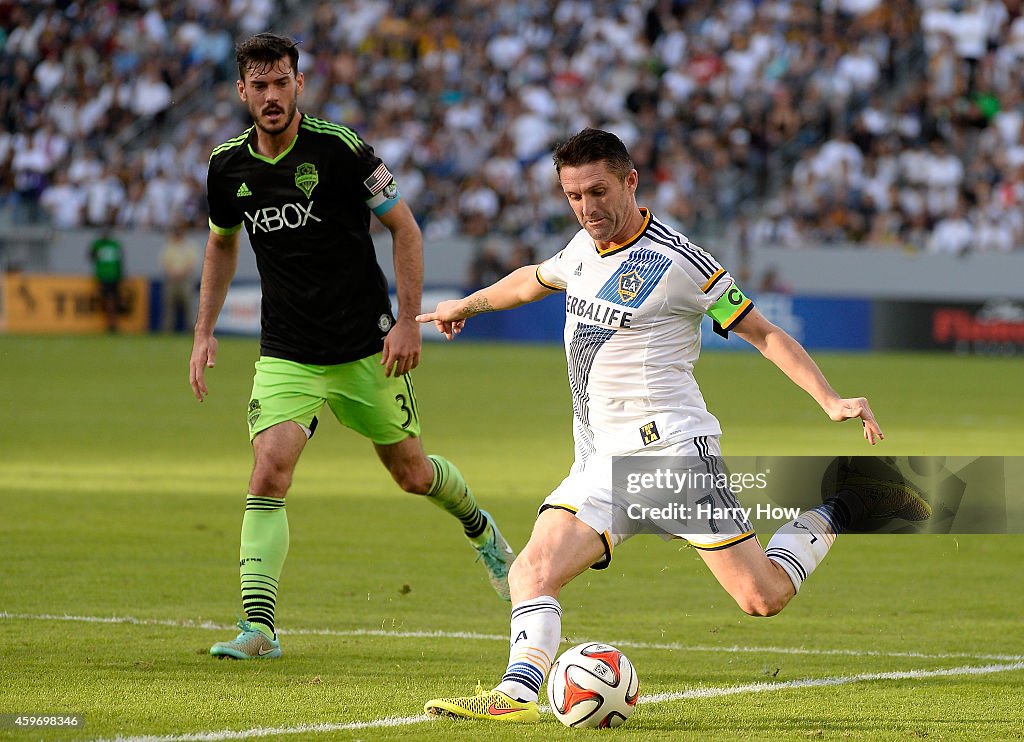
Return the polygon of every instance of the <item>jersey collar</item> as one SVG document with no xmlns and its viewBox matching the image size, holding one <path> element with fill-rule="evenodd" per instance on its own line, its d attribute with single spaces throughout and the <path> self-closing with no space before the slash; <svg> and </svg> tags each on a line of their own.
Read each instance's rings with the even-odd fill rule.
<svg viewBox="0 0 1024 742">
<path fill-rule="evenodd" d="M 624 243 L 620 245 L 615 244 L 603 250 L 597 246 L 595 241 L 595 247 L 600 257 L 607 257 L 618 253 L 634 245 L 643 235 L 649 226 L 652 216 L 651 212 L 645 207 L 640 207 L 639 209 L 644 218 L 643 224 L 636 234 Z"/>
<path fill-rule="evenodd" d="M 258 135 L 255 124 L 252 128 L 252 133 L 247 145 L 250 154 L 253 158 L 272 165 L 276 164 L 289 153 L 294 147 L 298 138 L 298 131 L 288 147 L 277 156 L 273 158 L 269 158 L 258 153 L 253 147 L 253 143 Z M 300 122 L 299 130 L 301 130 L 301 117 Z M 298 113 L 300 117 L 304 114 Z"/>
</svg>

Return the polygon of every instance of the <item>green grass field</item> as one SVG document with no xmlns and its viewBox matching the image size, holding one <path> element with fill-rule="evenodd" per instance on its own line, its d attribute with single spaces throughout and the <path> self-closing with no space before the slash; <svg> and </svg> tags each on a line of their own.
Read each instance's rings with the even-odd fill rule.
<svg viewBox="0 0 1024 742">
<path fill-rule="evenodd" d="M 456 527 L 440 511 L 400 492 L 374 458 L 369 444 L 326 419 L 304 454 L 288 501 L 292 548 L 283 577 L 278 616 L 285 655 L 275 662 L 219 662 L 206 655 L 211 642 L 230 638 L 239 604 L 237 578 L 238 532 L 250 462 L 244 419 L 256 342 L 224 339 L 206 403 L 196 403 L 187 385 L 188 338 L 0 338 L 0 713 L 80 713 L 85 727 L 51 732 L 0 728 L 0 739 L 568 740 L 596 734 L 622 740 L 965 740 L 1024 739 L 1023 536 L 846 536 L 781 616 L 759 620 L 740 613 L 687 546 L 639 536 L 619 550 L 609 571 L 584 575 L 562 593 L 566 637 L 620 644 L 639 669 L 642 703 L 628 725 L 609 733 L 566 730 L 548 714 L 536 727 L 502 727 L 421 717 L 424 700 L 495 682 L 507 659 L 508 606 L 497 600 Z M 455 460 L 516 547 L 526 542 L 535 509 L 571 463 L 570 410 L 561 348 L 459 344 L 428 346 L 416 379 L 427 448 Z M 1023 455 L 1024 426 L 1019 419 L 1021 360 L 935 355 L 819 355 L 818 360 L 839 391 L 868 395 L 887 436 L 884 452 L 903 455 Z M 834 424 L 767 362 L 751 354 L 718 354 L 703 357 L 697 371 L 710 407 L 723 422 L 726 455 L 869 454 L 856 423 Z M 1017 481 L 1011 513 L 1020 514 Z"/>
</svg>

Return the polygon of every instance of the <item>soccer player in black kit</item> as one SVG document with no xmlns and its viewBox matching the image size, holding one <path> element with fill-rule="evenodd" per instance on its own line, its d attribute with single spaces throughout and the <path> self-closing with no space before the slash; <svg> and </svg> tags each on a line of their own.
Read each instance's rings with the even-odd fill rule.
<svg viewBox="0 0 1024 742">
<path fill-rule="evenodd" d="M 277 587 L 290 539 L 284 500 L 297 462 L 325 403 L 340 422 L 369 439 L 385 467 L 403 490 L 424 496 L 459 520 L 500 597 L 509 600 L 507 572 L 515 556 L 490 516 L 479 508 L 459 470 L 443 457 L 424 454 L 415 395 L 409 372 L 418 365 L 422 341 L 415 317 L 420 311 L 423 259 L 421 233 L 391 174 L 367 143 L 350 128 L 300 113 L 296 103 L 304 88 L 295 41 L 263 32 L 237 46 L 238 91 L 255 125 L 212 150 L 208 171 L 209 233 L 190 366 L 190 385 L 200 402 L 208 395 L 204 371 L 214 366 L 218 346 L 213 331 L 237 265 L 241 229 L 246 228 L 256 258 L 262 286 L 261 347 L 248 408 L 248 426 L 255 457 L 241 530 L 240 565 L 242 601 L 246 618 L 239 621 L 240 634 L 234 640 L 213 644 L 211 655 L 241 659 L 272 658 L 282 654 L 275 629 Z M 399 312 L 393 317 L 386 281 L 377 262 L 370 233 L 371 211 L 392 234 Z"/>
</svg>

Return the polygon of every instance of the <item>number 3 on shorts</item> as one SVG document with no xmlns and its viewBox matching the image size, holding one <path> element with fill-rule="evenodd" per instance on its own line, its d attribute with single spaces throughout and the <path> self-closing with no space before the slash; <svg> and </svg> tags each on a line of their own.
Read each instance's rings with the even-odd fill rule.
<svg viewBox="0 0 1024 742">
<path fill-rule="evenodd" d="M 395 398 L 405 416 L 405 420 L 401 425 L 402 429 L 406 429 L 412 421 L 413 416 L 413 412 L 407 399 L 405 394 L 397 394 Z"/>
</svg>

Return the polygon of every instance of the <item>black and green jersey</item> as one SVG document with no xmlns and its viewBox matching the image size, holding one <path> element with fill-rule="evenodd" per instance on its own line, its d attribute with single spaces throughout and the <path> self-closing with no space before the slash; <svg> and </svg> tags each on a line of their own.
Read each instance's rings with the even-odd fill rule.
<svg viewBox="0 0 1024 742">
<path fill-rule="evenodd" d="M 369 231 L 371 210 L 381 216 L 399 200 L 398 191 L 391 173 L 369 145 L 348 127 L 303 115 L 296 138 L 286 151 L 272 160 L 255 152 L 256 132 L 254 127 L 212 150 L 208 174 L 209 221 L 212 231 L 229 235 L 245 226 L 255 253 L 262 286 L 261 355 L 320 365 L 343 363 L 366 357 L 382 350 L 384 337 L 394 322 L 386 281 L 377 261 Z"/>
<path fill-rule="evenodd" d="M 123 249 L 120 243 L 112 238 L 104 236 L 93 242 L 90 248 L 90 256 L 94 263 L 95 275 L 99 282 L 109 284 L 115 284 L 122 279 L 122 261 Z"/>
</svg>

